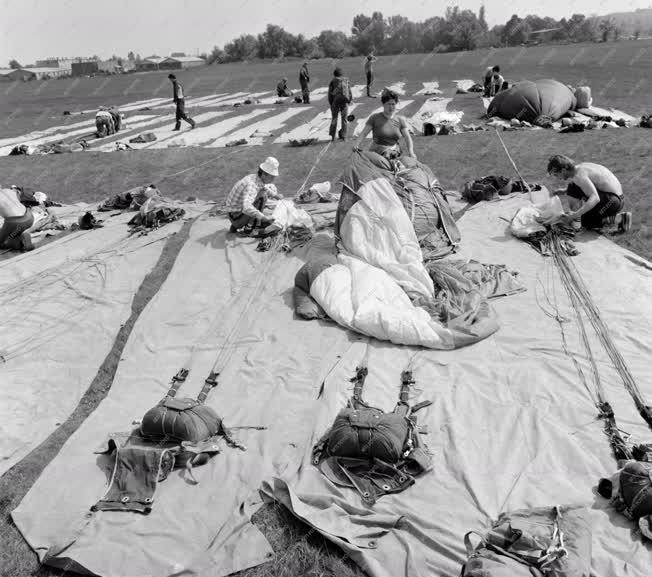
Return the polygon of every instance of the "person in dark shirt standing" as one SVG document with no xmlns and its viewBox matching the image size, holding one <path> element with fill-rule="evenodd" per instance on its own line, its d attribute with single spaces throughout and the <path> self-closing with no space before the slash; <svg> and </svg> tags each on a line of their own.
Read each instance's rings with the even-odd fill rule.
<svg viewBox="0 0 652 577">
<path fill-rule="evenodd" d="M 308 69 L 307 62 L 304 62 L 300 70 L 299 77 L 300 84 L 302 93 L 302 97 L 303 103 L 310 104 L 310 90 L 309 86 L 310 78 Z"/>
<path fill-rule="evenodd" d="M 373 71 L 373 63 L 377 61 L 377 58 L 371 54 L 369 54 L 366 59 L 364 67 L 365 71 L 366 79 L 366 84 L 367 96 L 370 97 L 375 98 L 370 91 L 374 78 Z"/>
<path fill-rule="evenodd" d="M 173 100 L 176 106 L 176 122 L 174 131 L 179 131 L 181 126 L 181 121 L 182 119 L 189 123 L 194 130 L 196 125 L 194 120 L 192 118 L 188 117 L 185 111 L 185 98 L 182 85 L 177 80 L 175 74 L 169 74 L 168 77 L 171 80 L 173 88 Z"/>
<path fill-rule="evenodd" d="M 334 141 L 337 128 L 338 119 L 338 115 L 341 115 L 341 128 L 339 132 L 339 138 L 346 141 L 347 129 L 348 106 L 352 100 L 352 93 L 350 87 L 349 79 L 344 76 L 341 69 L 338 67 L 334 69 L 333 78 L 329 84 L 328 91 L 328 100 L 330 105 L 332 117 L 329 132 L 332 141 Z"/>
</svg>

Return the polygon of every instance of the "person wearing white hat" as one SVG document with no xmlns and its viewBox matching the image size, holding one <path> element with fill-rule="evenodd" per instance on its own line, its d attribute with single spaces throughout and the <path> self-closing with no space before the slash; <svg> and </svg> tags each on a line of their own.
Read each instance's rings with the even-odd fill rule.
<svg viewBox="0 0 652 577">
<path fill-rule="evenodd" d="M 227 196 L 226 203 L 226 210 L 231 223 L 230 232 L 236 232 L 241 229 L 249 232 L 257 227 L 268 227 L 275 220 L 264 215 L 263 211 L 269 198 L 283 198 L 273 183 L 275 179 L 279 174 L 279 161 L 273 157 L 268 157 L 259 166 L 257 174 L 249 174 L 236 183 Z"/>
</svg>

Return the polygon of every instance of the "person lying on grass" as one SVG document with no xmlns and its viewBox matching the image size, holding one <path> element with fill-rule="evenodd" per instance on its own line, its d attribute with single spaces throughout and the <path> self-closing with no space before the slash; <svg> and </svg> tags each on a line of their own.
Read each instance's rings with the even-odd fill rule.
<svg viewBox="0 0 652 577">
<path fill-rule="evenodd" d="M 33 250 L 33 246 L 30 235 L 27 231 L 32 225 L 34 221 L 32 211 L 21 203 L 16 190 L 9 188 L 0 188 L 0 216 L 3 220 L 2 228 L 0 226 L 0 248 L 26 251 Z"/>
<path fill-rule="evenodd" d="M 249 174 L 237 182 L 228 194 L 226 201 L 226 210 L 231 223 L 230 232 L 234 233 L 239 231 L 249 234 L 255 229 L 266 228 L 274 223 L 274 219 L 264 215 L 263 211 L 269 198 L 283 199 L 273 182 L 279 174 L 279 161 L 273 157 L 268 157 L 259 166 L 257 174 Z"/>
<path fill-rule="evenodd" d="M 398 94 L 386 88 L 381 95 L 381 101 L 383 105 L 383 111 L 373 114 L 369 117 L 363 130 L 354 146 L 354 151 L 360 151 L 361 144 L 371 131 L 373 140 L 369 150 L 380 154 L 389 160 L 397 159 L 402 153 L 399 143 L 401 135 L 405 139 L 407 150 L 406 156 L 416 158 L 411 137 L 408 126 L 407 120 L 404 116 L 396 114 L 396 109 L 399 99 Z"/>
<path fill-rule="evenodd" d="M 564 181 L 569 181 L 566 189 L 557 191 L 553 194 L 566 194 L 570 210 L 556 221 L 577 228 L 597 229 L 615 224 L 620 232 L 628 232 L 631 227 L 631 213 L 622 211 L 624 204 L 624 199 L 622 187 L 616 176 L 605 166 L 590 162 L 576 163 L 570 158 L 564 155 L 554 155 L 549 160 L 547 169 L 548 174 Z"/>
</svg>

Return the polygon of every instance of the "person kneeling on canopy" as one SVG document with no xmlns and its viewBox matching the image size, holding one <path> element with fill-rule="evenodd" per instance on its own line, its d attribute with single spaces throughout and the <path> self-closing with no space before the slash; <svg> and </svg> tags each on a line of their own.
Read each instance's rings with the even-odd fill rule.
<svg viewBox="0 0 652 577">
<path fill-rule="evenodd" d="M 226 201 L 226 209 L 231 223 L 230 232 L 234 233 L 242 229 L 246 232 L 251 232 L 254 228 L 267 227 L 273 223 L 275 219 L 265 216 L 262 211 L 266 208 L 268 198 L 283 199 L 273 182 L 279 174 L 279 161 L 273 157 L 267 157 L 264 162 L 260 164 L 257 174 L 249 174 L 237 182 L 228 194 Z"/>
<path fill-rule="evenodd" d="M 622 211 L 624 204 L 624 197 L 621 184 L 615 175 L 607 167 L 594 163 L 576 163 L 570 158 L 564 155 L 554 155 L 549 160 L 547 170 L 549 174 L 563 181 L 569 181 L 566 189 L 557 192 L 567 194 L 570 211 L 561 217 L 560 222 L 578 228 L 597 229 L 610 225 L 617 225 L 620 232 L 628 232 L 631 227 L 631 213 Z"/>
</svg>

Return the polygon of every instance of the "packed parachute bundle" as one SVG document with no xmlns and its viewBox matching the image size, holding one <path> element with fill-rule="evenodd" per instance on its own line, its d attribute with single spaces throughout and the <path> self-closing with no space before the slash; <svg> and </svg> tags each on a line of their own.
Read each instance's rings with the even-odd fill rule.
<svg viewBox="0 0 652 577">
<path fill-rule="evenodd" d="M 234 440 L 214 410 L 204 404 L 211 389 L 217 385 L 216 373 L 211 372 L 197 398 L 176 398 L 176 394 L 190 372 L 183 368 L 172 378 L 172 385 L 165 397 L 155 406 L 145 413 L 138 428 L 130 433 L 113 433 L 96 453 L 101 454 L 110 454 L 114 459 L 110 485 L 104 496 L 93 506 L 91 510 L 118 511 L 127 511 L 147 514 L 151 512 L 158 483 L 166 479 L 174 468 L 184 468 L 191 475 L 192 467 L 205 464 L 210 457 L 220 452 L 217 442 L 219 436 L 223 436 L 232 447 L 246 449 Z"/>
<path fill-rule="evenodd" d="M 485 535 L 480 535 L 480 544 L 473 548 L 470 538 L 474 531 L 467 533 L 464 538 L 468 559 L 462 570 L 461 577 L 591 577 L 592 538 L 589 513 L 585 508 L 556 506 L 519 510 L 502 514 Z"/>
<path fill-rule="evenodd" d="M 634 456 L 640 459 L 626 461 L 623 467 L 611 478 L 600 479 L 598 487 L 599 494 L 605 498 L 610 499 L 615 508 L 626 517 L 636 523 L 643 536 L 648 540 L 652 540 L 652 446 L 641 445 L 634 448 Z"/>
<path fill-rule="evenodd" d="M 515 118 L 522 121 L 526 121 L 542 127 L 551 127 L 552 123 L 577 106 L 574 92 L 566 85 L 553 79 L 543 79 L 534 81 L 520 81 L 507 90 L 499 92 L 492 100 L 487 111 L 488 116 L 496 116 L 508 120 Z"/>
<path fill-rule="evenodd" d="M 381 495 L 400 492 L 415 483 L 415 477 L 429 470 L 431 466 L 431 456 L 420 439 L 415 413 L 420 409 L 430 405 L 432 401 L 425 401 L 411 407 L 408 402 L 410 388 L 414 383 L 411 370 L 402 372 L 399 400 L 393 412 L 386 413 L 365 403 L 362 398 L 362 392 L 368 373 L 367 366 L 357 367 L 356 375 L 350 380 L 355 383 L 353 394 L 346 407 L 337 416 L 332 426 L 313 448 L 313 462 L 327 478 L 337 485 L 352 488 L 357 491 L 366 504 L 373 505 Z"/>
</svg>

